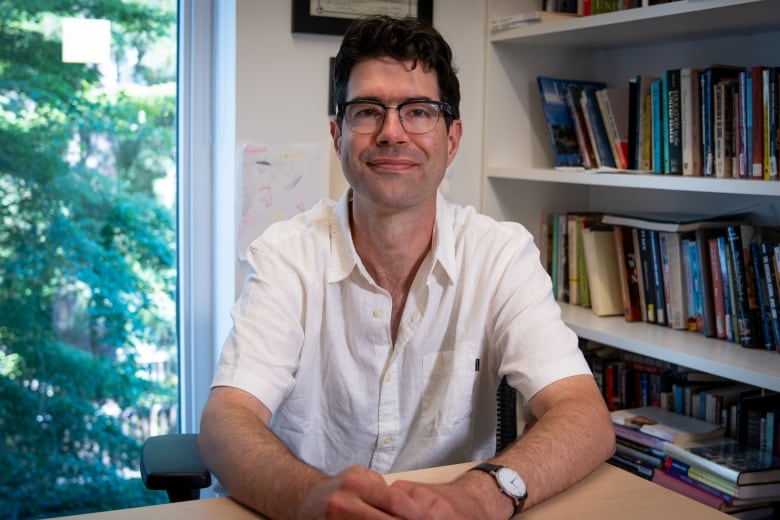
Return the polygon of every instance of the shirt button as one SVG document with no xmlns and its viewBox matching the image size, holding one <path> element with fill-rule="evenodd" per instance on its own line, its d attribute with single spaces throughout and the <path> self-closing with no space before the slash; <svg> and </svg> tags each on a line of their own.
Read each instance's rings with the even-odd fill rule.
<svg viewBox="0 0 780 520">
<path fill-rule="evenodd" d="M 373 317 L 376 318 L 380 318 L 383 316 L 383 312 L 380 310 L 374 310 L 373 313 Z"/>
<path fill-rule="evenodd" d="M 388 446 L 392 444 L 393 440 L 392 436 L 386 436 L 383 441 L 384 443 L 384 445 Z"/>
</svg>

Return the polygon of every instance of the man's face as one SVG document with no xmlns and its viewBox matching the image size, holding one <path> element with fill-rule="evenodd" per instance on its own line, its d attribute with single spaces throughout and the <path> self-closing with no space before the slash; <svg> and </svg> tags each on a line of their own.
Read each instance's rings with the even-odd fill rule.
<svg viewBox="0 0 780 520">
<path fill-rule="evenodd" d="M 410 134 L 405 131 L 395 109 L 388 109 L 383 124 L 374 134 L 359 134 L 352 131 L 344 120 L 340 129 L 335 121 L 331 122 L 331 134 L 347 181 L 361 201 L 372 203 L 376 209 L 392 212 L 434 202 L 436 191 L 448 167 L 457 152 L 461 135 L 461 121 L 453 121 L 448 132 L 443 113 L 433 131 L 423 134 Z M 358 99 L 373 100 L 389 106 L 394 106 L 409 100 L 440 100 L 436 71 L 425 72 L 420 64 L 412 70 L 411 64 L 389 58 L 365 59 L 353 67 L 347 86 L 347 101 Z"/>
</svg>

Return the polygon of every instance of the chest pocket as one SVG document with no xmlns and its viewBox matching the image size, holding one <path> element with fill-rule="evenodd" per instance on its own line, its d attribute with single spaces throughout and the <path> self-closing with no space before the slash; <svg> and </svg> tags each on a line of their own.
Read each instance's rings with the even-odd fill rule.
<svg viewBox="0 0 780 520">
<path fill-rule="evenodd" d="M 470 422 L 475 401 L 474 391 L 477 378 L 475 347 L 472 342 L 457 344 L 453 351 L 443 351 L 423 357 L 423 383 L 422 410 L 423 432 L 428 436 L 451 435 L 467 435 L 470 430 Z"/>
</svg>

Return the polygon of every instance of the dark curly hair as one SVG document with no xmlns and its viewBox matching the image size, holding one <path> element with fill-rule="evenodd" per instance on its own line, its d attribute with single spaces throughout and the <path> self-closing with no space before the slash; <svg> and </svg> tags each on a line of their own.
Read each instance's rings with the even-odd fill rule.
<svg viewBox="0 0 780 520">
<path fill-rule="evenodd" d="M 352 68 L 362 60 L 373 58 L 388 57 L 401 61 L 410 61 L 413 67 L 422 66 L 426 72 L 434 70 L 437 76 L 441 99 L 450 105 L 452 113 L 444 117 L 448 128 L 452 120 L 459 118 L 460 91 L 456 68 L 453 63 L 451 48 L 438 31 L 429 23 L 421 19 L 412 17 L 400 18 L 379 15 L 360 18 L 351 23 L 345 34 L 334 63 L 333 82 L 333 97 L 336 105 L 346 101 L 346 93 L 347 85 Z M 344 114 L 337 114 L 337 122 L 341 125 Z"/>
</svg>

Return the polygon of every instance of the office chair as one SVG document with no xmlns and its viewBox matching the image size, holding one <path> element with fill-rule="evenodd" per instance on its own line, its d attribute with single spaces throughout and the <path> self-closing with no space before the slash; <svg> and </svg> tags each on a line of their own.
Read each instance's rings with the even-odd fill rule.
<svg viewBox="0 0 780 520">
<path fill-rule="evenodd" d="M 141 472 L 143 482 L 148 490 L 166 490 L 170 503 L 196 499 L 200 498 L 200 490 L 211 486 L 211 474 L 205 467 L 200 457 L 197 445 L 197 434 L 166 434 L 147 438 L 142 447 Z M 496 451 L 500 452 L 517 438 L 516 392 L 503 378 L 497 390 L 497 414 Z"/>
</svg>

